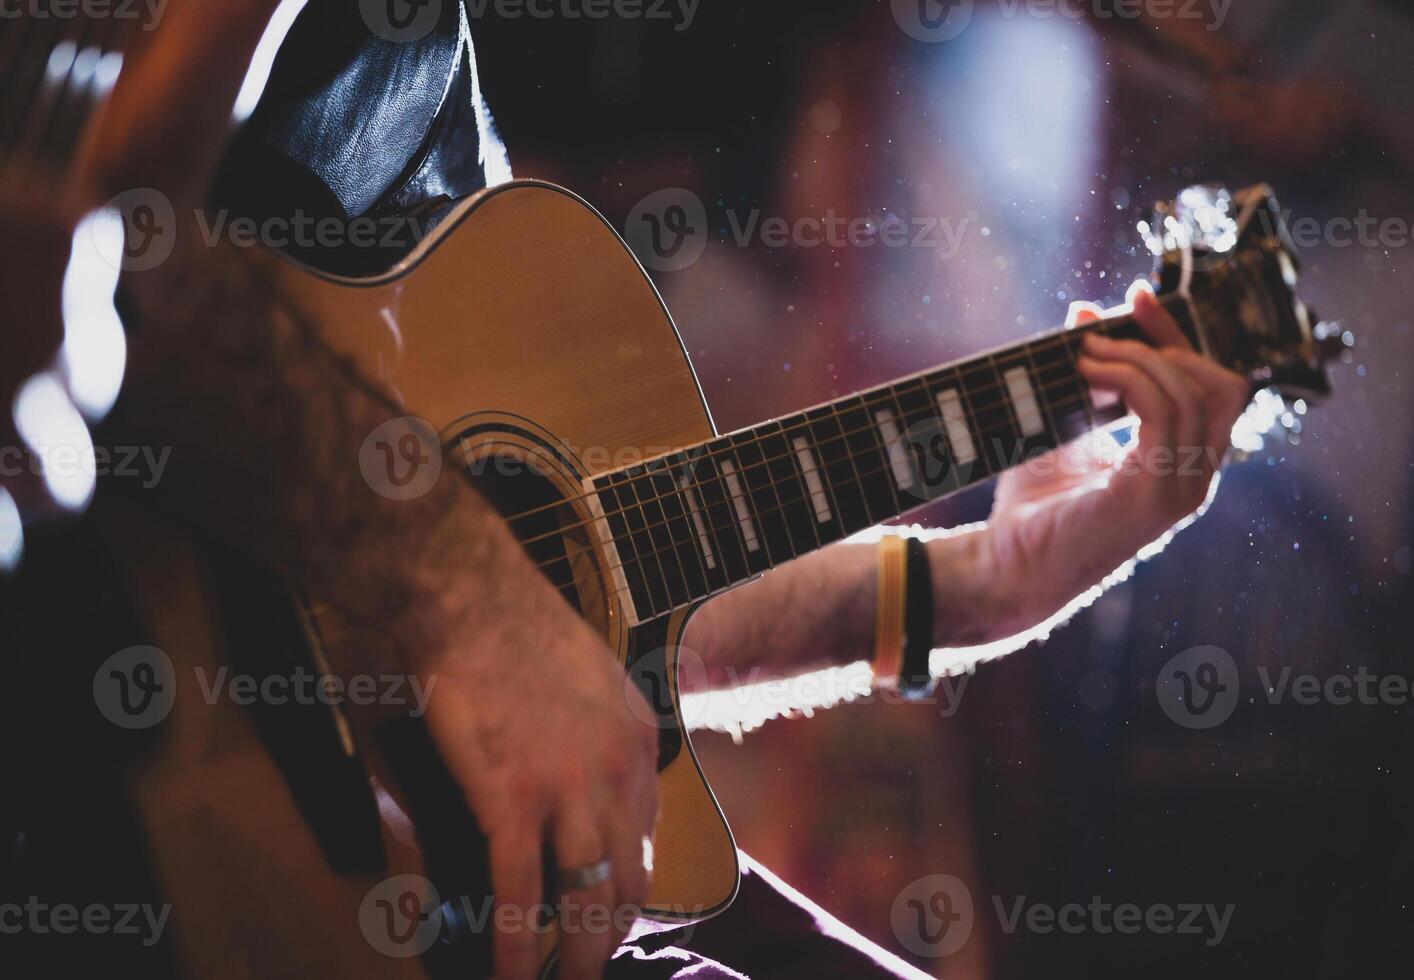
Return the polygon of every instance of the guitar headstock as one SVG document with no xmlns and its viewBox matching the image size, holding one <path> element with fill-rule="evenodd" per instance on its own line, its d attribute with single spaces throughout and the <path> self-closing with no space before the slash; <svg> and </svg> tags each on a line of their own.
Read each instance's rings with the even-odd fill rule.
<svg viewBox="0 0 1414 980">
<path fill-rule="evenodd" d="M 1354 339 L 1338 324 L 1322 322 L 1297 296 L 1299 261 L 1276 199 L 1267 184 L 1232 192 L 1217 186 L 1199 185 L 1184 189 L 1173 202 L 1158 204 L 1152 223 L 1140 222 L 1140 230 L 1157 259 L 1156 284 L 1158 293 L 1186 295 L 1197 342 L 1207 355 L 1251 379 L 1257 389 L 1273 389 L 1286 399 L 1308 399 L 1329 393 L 1325 365 L 1345 356 Z"/>
</svg>

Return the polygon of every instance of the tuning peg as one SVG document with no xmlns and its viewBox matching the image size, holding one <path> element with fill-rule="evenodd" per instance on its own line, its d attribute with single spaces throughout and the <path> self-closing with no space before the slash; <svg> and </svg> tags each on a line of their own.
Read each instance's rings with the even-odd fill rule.
<svg viewBox="0 0 1414 980">
<path fill-rule="evenodd" d="M 1317 360 L 1322 364 L 1339 359 L 1344 362 L 1349 360 L 1349 351 L 1353 348 L 1355 341 L 1353 333 L 1345 328 L 1340 321 L 1320 321 L 1311 310 L 1311 319 L 1318 321 L 1312 330 Z"/>
</svg>

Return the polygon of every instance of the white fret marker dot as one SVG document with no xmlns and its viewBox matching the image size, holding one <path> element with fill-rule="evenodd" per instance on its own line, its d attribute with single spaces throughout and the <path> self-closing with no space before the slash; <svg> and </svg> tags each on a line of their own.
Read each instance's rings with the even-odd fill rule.
<svg viewBox="0 0 1414 980">
<path fill-rule="evenodd" d="M 1015 367 L 1005 372 L 1004 377 L 1023 436 L 1034 436 L 1044 432 L 1046 428 L 1026 367 Z"/>
<path fill-rule="evenodd" d="M 967 465 L 978 458 L 975 446 L 968 427 L 964 410 L 958 392 L 954 389 L 949 389 L 939 393 L 936 397 L 952 451 L 958 465 Z"/>
<path fill-rule="evenodd" d="M 818 523 L 824 524 L 832 521 L 832 515 L 818 470 L 806 439 L 798 435 L 793 441 L 798 461 L 809 492 Z"/>
<path fill-rule="evenodd" d="M 896 485 L 901 489 L 908 489 L 914 485 L 913 472 L 908 460 L 907 451 L 900 439 L 900 433 L 893 413 L 888 409 L 881 408 L 875 411 L 874 416 L 885 446 L 890 466 Z"/>
<path fill-rule="evenodd" d="M 746 502 L 745 496 L 734 463 L 723 460 L 720 469 L 724 474 L 732 500 L 734 509 L 741 529 L 744 543 L 749 552 L 759 551 L 760 545 Z"/>
</svg>

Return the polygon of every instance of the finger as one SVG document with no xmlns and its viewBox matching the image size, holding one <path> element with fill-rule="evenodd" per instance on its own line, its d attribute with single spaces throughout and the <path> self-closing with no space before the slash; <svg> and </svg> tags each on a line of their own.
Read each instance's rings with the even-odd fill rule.
<svg viewBox="0 0 1414 980">
<path fill-rule="evenodd" d="M 532 917 L 541 903 L 542 877 L 541 840 L 527 828 L 517 828 L 512 831 L 491 837 L 490 854 L 495 902 L 497 907 L 515 911 L 507 915 L 493 917 L 493 952 L 496 980 L 533 980 L 539 971 L 538 943 Z"/>
<path fill-rule="evenodd" d="M 1210 420 L 1209 431 L 1215 445 L 1226 445 L 1230 438 L 1231 428 L 1251 400 L 1253 387 L 1250 380 L 1195 352 L 1173 350 L 1169 355 L 1184 364 L 1206 389 Z"/>
<path fill-rule="evenodd" d="M 651 773 L 642 781 L 643 785 L 635 795 L 634 811 L 628 820 L 615 820 L 610 822 L 607 832 L 615 870 L 616 902 L 613 921 L 614 929 L 610 951 L 621 943 L 648 897 L 650 873 L 646 865 L 645 839 L 651 839 L 656 821 L 658 802 L 656 777 Z"/>
<path fill-rule="evenodd" d="M 615 893 L 614 877 L 620 870 L 607 848 L 597 820 L 582 795 L 577 794 L 575 799 L 567 803 L 555 819 L 552 838 L 557 864 L 562 874 L 577 869 L 586 869 L 599 864 L 607 858 L 611 860 L 611 878 L 590 887 L 567 890 L 561 897 L 559 966 L 558 975 L 562 980 L 592 980 L 599 977 L 611 951 L 613 902 Z"/>
<path fill-rule="evenodd" d="M 1071 327 L 1096 321 L 1102 318 L 1103 311 L 1097 304 L 1087 301 L 1073 301 L 1068 310 L 1065 325 Z"/>
<path fill-rule="evenodd" d="M 1153 293 L 1145 290 L 1134 290 L 1132 297 L 1132 311 L 1134 318 L 1154 343 L 1161 348 L 1175 348 L 1192 350 L 1192 345 L 1173 317 L 1160 303 Z"/>
<path fill-rule="evenodd" d="M 1140 440 L 1142 444 L 1172 446 L 1175 409 L 1156 382 L 1145 372 L 1130 364 L 1119 361 L 1102 361 L 1083 354 L 1077 361 L 1077 369 L 1092 387 L 1117 392 L 1130 410 L 1141 421 Z"/>
<path fill-rule="evenodd" d="M 1098 336 L 1090 336 L 1086 342 L 1086 351 L 1092 356 L 1128 363 L 1148 374 L 1163 391 L 1176 410 L 1174 421 L 1174 435 L 1177 441 L 1177 448 L 1195 448 L 1204 444 L 1207 432 L 1206 421 L 1205 391 L 1202 385 L 1183 367 L 1160 352 L 1138 341 L 1117 341 Z"/>
</svg>

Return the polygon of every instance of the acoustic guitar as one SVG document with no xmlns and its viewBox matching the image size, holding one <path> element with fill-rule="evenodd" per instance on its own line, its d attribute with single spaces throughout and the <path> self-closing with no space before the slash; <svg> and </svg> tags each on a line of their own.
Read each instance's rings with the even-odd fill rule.
<svg viewBox="0 0 1414 980">
<path fill-rule="evenodd" d="M 448 460 L 496 505 L 546 576 L 600 633 L 657 715 L 661 806 L 645 920 L 666 928 L 711 917 L 731 904 L 740 879 L 733 837 L 694 755 L 678 706 L 679 644 L 693 611 L 713 596 L 801 556 L 984 480 L 1126 415 L 1123 405 L 1095 398 L 1074 367 L 1084 333 L 1144 339 L 1137 325 L 1122 312 L 907 377 L 735 433 L 718 433 L 670 315 L 640 264 L 613 228 L 578 196 L 550 184 L 518 180 L 467 198 L 396 268 L 369 278 L 338 278 L 266 251 L 247 255 L 320 330 L 329 346 L 404 395 L 408 410 L 438 432 Z M 121 578 L 136 598 L 134 637 L 165 653 L 170 707 L 125 782 L 160 895 L 173 906 L 171 932 L 179 971 L 189 976 L 485 976 L 490 970 L 488 911 L 493 906 L 483 837 L 417 720 L 404 719 L 361 734 L 336 704 L 242 705 L 204 697 L 200 685 L 227 666 L 258 677 L 327 672 L 344 646 L 371 643 L 314 597 L 278 585 L 228 556 L 214 556 L 157 513 L 102 515 Z M 1159 297 L 1203 354 L 1291 398 L 1326 394 L 1325 363 L 1343 351 L 1342 333 L 1320 322 L 1295 294 L 1297 261 L 1275 200 L 1266 186 L 1235 192 L 1195 186 L 1158 210 L 1150 238 Z M 33 607 L 78 590 L 70 563 L 44 588 L 18 587 Z M 555 928 L 539 922 L 547 976 L 554 969 Z M 91 64 L 92 88 L 112 83 Z"/>
<path fill-rule="evenodd" d="M 264 252 L 256 260 L 337 351 L 403 393 L 409 410 L 438 431 L 447 457 L 498 507 L 539 567 L 604 638 L 659 717 L 661 810 L 647 918 L 666 927 L 711 917 L 731 904 L 739 879 L 734 839 L 695 758 L 678 709 L 677 672 L 681 637 L 694 610 L 710 597 L 821 547 L 977 483 L 1126 415 L 1124 406 L 1094 396 L 1074 367 L 1086 331 L 1143 339 L 1138 326 L 1123 313 L 998 349 L 727 435 L 717 432 L 671 318 L 647 276 L 613 228 L 578 196 L 548 184 L 521 180 L 466 199 L 404 263 L 376 278 L 342 279 Z M 370 642 L 313 597 L 289 596 L 200 557 L 180 534 L 154 521 L 124 521 L 126 578 L 137 584 L 152 643 L 173 660 L 174 708 L 133 785 L 185 966 L 195 976 L 343 971 L 474 976 L 488 971 L 489 878 L 476 825 L 415 720 L 393 723 L 360 740 L 336 706 L 278 711 L 205 702 L 194 678 L 231 662 L 247 673 L 285 673 L 297 662 L 318 674 L 349 645 Z M 1345 347 L 1339 332 L 1317 321 L 1295 294 L 1297 265 L 1276 202 L 1265 186 L 1234 193 L 1198 186 L 1158 211 L 1150 244 L 1158 256 L 1155 291 L 1201 352 L 1286 396 L 1312 398 L 1328 390 L 1323 365 Z M 553 967 L 554 929 L 542 931 L 547 974 Z M 253 929 L 266 938 L 259 953 L 246 940 Z M 251 650 L 282 651 L 252 665 Z"/>
</svg>

